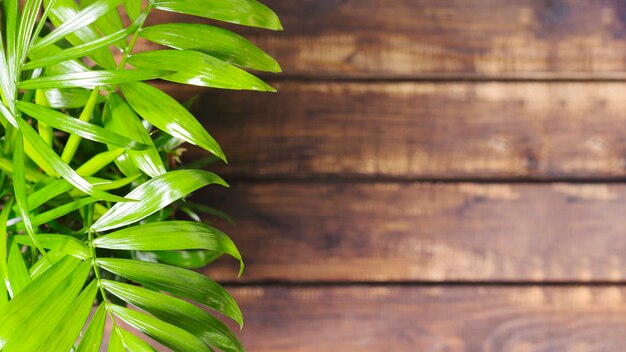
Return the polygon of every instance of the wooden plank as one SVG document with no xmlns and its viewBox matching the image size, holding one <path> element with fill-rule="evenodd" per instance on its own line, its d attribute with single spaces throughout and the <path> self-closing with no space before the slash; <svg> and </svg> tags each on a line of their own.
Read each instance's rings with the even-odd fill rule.
<svg viewBox="0 0 626 352">
<path fill-rule="evenodd" d="M 418 78 L 454 77 L 513 78 L 626 78 L 626 8 L 621 0 L 528 0 L 510 1 L 490 0 L 444 1 L 420 0 L 370 0 L 348 1 L 326 0 L 304 0 L 298 1 L 268 0 L 264 2 L 279 14 L 286 30 L 275 32 L 233 26 L 229 27 L 244 34 L 279 60 L 285 71 L 283 77 L 300 76 L 319 78 L 353 77 Z M 148 22 L 200 20 L 178 15 L 158 12 Z M 144 50 L 155 47 L 139 43 L 138 49 Z"/>
<path fill-rule="evenodd" d="M 626 124 L 626 83 L 568 83 L 560 82 L 502 83 L 389 83 L 277 82 L 278 94 L 204 91 L 197 103 L 196 114 L 220 143 L 231 161 L 228 167 L 218 169 L 220 173 L 232 177 L 257 178 L 330 178 L 484 179 L 503 178 L 550 179 L 622 177 L 626 175 L 626 146 L 623 129 Z M 191 89 L 175 91 L 180 99 L 203 90 Z M 188 160 L 207 155 L 193 148 Z"/>
<path fill-rule="evenodd" d="M 225 210 L 238 222 L 234 226 L 221 223 L 216 225 L 234 238 L 246 262 L 246 271 L 242 279 L 236 280 L 236 261 L 227 259 L 206 268 L 207 275 L 222 280 L 235 281 L 356 282 L 422 281 L 430 282 L 467 281 L 537 282 L 554 281 L 590 281 L 624 282 L 626 275 L 626 184 L 487 184 L 465 183 L 456 184 L 406 183 L 282 183 L 234 183 L 230 189 L 210 188 L 197 194 L 195 199 Z"/>
<path fill-rule="evenodd" d="M 237 300 L 241 303 L 246 321 L 241 336 L 244 344 L 250 352 L 377 351 L 511 352 L 531 352 L 560 351 L 592 352 L 596 351 L 621 352 L 626 344 L 626 288 L 613 286 L 591 287 L 405 287 L 383 286 L 361 287 L 255 287 L 232 289 Z"/>
</svg>

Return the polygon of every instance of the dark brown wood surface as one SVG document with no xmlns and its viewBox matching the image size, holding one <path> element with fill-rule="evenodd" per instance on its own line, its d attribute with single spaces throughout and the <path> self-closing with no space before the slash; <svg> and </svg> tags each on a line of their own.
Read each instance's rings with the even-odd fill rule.
<svg viewBox="0 0 626 352">
<path fill-rule="evenodd" d="M 268 33 L 261 30 L 230 27 L 238 32 L 244 34 L 279 60 L 285 72 L 282 76 L 297 76 L 317 79 L 342 77 L 363 78 L 419 78 L 436 79 L 457 77 L 504 78 L 626 78 L 626 7 L 621 0 L 395 0 L 266 0 L 266 4 L 276 10 L 285 28 L 283 32 Z M 163 13 L 150 19 L 151 23 L 161 22 L 165 18 L 176 20 L 190 19 L 184 16 Z"/>
<path fill-rule="evenodd" d="M 247 262 L 245 275 L 237 281 L 342 282 L 441 282 L 454 281 L 473 282 L 504 281 L 511 282 L 544 281 L 577 282 L 602 281 L 623 282 L 626 278 L 626 216 L 626 185 L 556 183 L 552 184 L 400 183 L 278 183 L 235 183 L 230 190 L 209 189 L 195 196 L 226 211 L 238 221 L 234 226 L 221 223 L 217 226 L 232 236 Z M 236 264 L 234 260 L 225 260 L 219 265 L 208 266 L 207 272 L 210 276 L 225 280 L 236 280 Z"/>
<path fill-rule="evenodd" d="M 236 279 L 236 263 L 225 257 L 203 271 L 227 285 L 241 303 L 247 323 L 241 335 L 248 351 L 331 351 L 560 352 L 623 351 L 626 347 L 626 39 L 626 2 L 619 0 L 301 0 L 265 0 L 280 15 L 286 31 L 274 32 L 231 26 L 276 57 L 286 71 L 282 75 L 263 74 L 280 93 L 266 94 L 170 87 L 170 93 L 181 100 L 200 94 L 193 111 L 224 148 L 231 164 L 210 166 L 232 183 L 232 189 L 209 188 L 195 195 L 195 199 L 227 211 L 238 224 L 214 223 L 234 238 L 246 261 L 244 277 Z M 148 22 L 191 20 L 188 16 L 161 12 Z M 191 146 L 185 159 L 194 160 L 207 156 Z M 140 40 L 140 51 L 157 47 Z"/>
<path fill-rule="evenodd" d="M 261 178 L 329 178 L 471 179 L 515 178 L 536 179 L 565 178 L 582 179 L 626 176 L 626 83 L 573 82 L 474 83 L 462 82 L 442 83 L 422 82 L 388 83 L 298 82 L 275 82 L 278 93 L 270 94 L 212 91 L 203 93 L 195 110 L 200 119 L 221 144 L 230 160 L 228 167 L 218 169 L 220 174 L 236 177 Z M 201 152 L 194 148 L 193 157 L 199 157 Z"/>
<path fill-rule="evenodd" d="M 626 343 L 626 288 L 611 286 L 592 287 L 492 286 L 451 287 L 446 286 L 385 286 L 312 287 L 273 287 L 253 286 L 233 289 L 234 295 L 241 303 L 247 323 L 240 337 L 252 352 L 372 351 L 519 352 L 531 351 L 552 352 L 622 352 Z"/>
</svg>

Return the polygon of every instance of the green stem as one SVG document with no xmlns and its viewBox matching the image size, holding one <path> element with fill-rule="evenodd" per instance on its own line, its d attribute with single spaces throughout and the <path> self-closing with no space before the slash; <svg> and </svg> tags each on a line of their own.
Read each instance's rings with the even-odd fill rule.
<svg viewBox="0 0 626 352">
<path fill-rule="evenodd" d="M 91 230 L 89 230 L 88 235 L 88 244 L 91 251 L 92 259 L 92 265 L 96 281 L 101 294 L 103 300 L 102 302 L 105 306 L 105 308 L 114 326 L 117 327 L 117 324 L 115 318 L 109 305 L 109 300 L 107 296 L 106 291 L 103 286 L 101 277 L 100 272 L 100 268 L 97 262 L 96 250 L 93 242 L 94 232 Z M 93 204 L 88 206 L 89 211 L 87 217 L 90 220 L 92 219 L 93 211 Z M 88 223 L 88 227 L 92 226 Z M 92 221 L 87 221 L 90 223 Z"/>
<path fill-rule="evenodd" d="M 126 64 L 128 57 L 134 48 L 136 42 L 138 38 L 139 33 L 142 29 L 149 14 L 152 8 L 150 2 L 140 16 L 141 17 L 137 28 L 134 32 L 130 42 L 126 47 L 123 53 L 122 58 L 118 66 L 118 70 L 124 68 Z"/>
</svg>

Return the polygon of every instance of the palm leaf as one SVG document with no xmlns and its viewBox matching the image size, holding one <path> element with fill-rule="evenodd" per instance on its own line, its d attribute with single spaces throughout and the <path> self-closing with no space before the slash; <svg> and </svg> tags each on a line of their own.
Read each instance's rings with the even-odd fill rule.
<svg viewBox="0 0 626 352">
<path fill-rule="evenodd" d="M 3 24 L 0 34 L 0 151 L 0 279 L 0 351 L 60 351 L 96 352 L 106 343 L 111 351 L 155 351 L 143 335 L 139 336 L 119 325 L 122 321 L 173 351 L 244 351 L 236 336 L 213 314 L 221 314 L 243 325 L 242 313 L 232 296 L 214 280 L 192 270 L 226 254 L 240 261 L 240 275 L 243 268 L 242 257 L 232 240 L 220 230 L 200 223 L 199 212 L 229 218 L 210 206 L 182 202 L 195 191 L 210 184 L 227 185 L 217 174 L 174 163 L 183 142 L 197 145 L 226 162 L 226 158 L 220 146 L 185 106 L 146 81 L 157 79 L 184 84 L 227 89 L 274 91 L 270 86 L 244 69 L 279 72 L 281 67 L 271 57 L 243 37 L 222 28 L 201 24 L 164 24 L 143 28 L 147 18 L 158 9 L 240 24 L 277 30 L 283 28 L 274 12 L 255 0 L 150 0 L 144 8 L 140 0 L 6 0 L 0 6 Z M 133 53 L 134 46 L 139 36 L 172 49 Z M 114 326 L 107 342 L 104 330 L 108 318 Z M 177 220 L 179 213 L 190 215 L 196 222 Z M 125 26 L 120 11 L 125 11 L 132 22 Z M 110 48 L 121 51 L 121 58 L 116 62 Z M 129 304 L 143 311 L 126 308 L 121 305 Z M 209 307 L 211 314 L 199 306 Z"/>
</svg>

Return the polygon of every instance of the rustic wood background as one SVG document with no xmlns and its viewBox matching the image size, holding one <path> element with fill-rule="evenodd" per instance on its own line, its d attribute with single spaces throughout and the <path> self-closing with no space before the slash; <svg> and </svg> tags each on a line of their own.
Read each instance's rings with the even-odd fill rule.
<svg viewBox="0 0 626 352">
<path fill-rule="evenodd" d="M 234 238 L 247 262 L 246 274 L 237 280 L 234 262 L 222 261 L 205 271 L 228 285 L 242 304 L 247 323 L 240 335 L 250 352 L 323 351 L 483 351 L 497 352 L 562 351 L 626 351 L 626 29 L 626 0 L 265 0 L 282 17 L 285 32 L 235 28 L 280 60 L 285 72 L 279 76 L 264 76 L 281 92 L 267 94 L 188 89 L 171 91 L 180 98 L 202 93 L 194 111 L 222 145 L 232 164 L 214 168 L 233 184 L 230 190 L 208 189 L 195 197 L 227 211 L 238 224 L 217 224 Z M 204 155 L 192 148 L 190 159 Z M 184 16 L 164 14 L 170 20 Z"/>
</svg>

